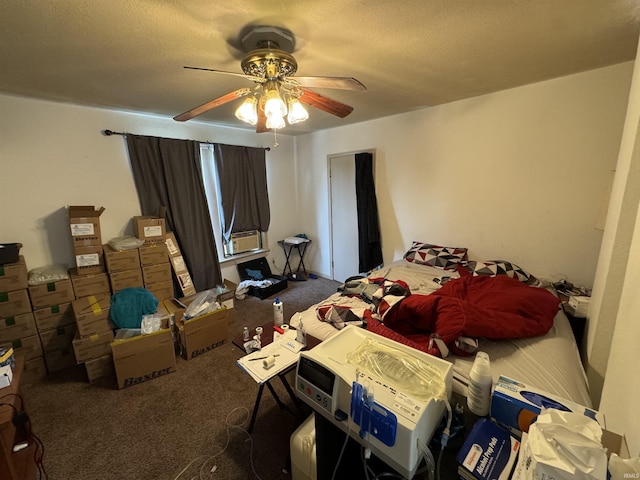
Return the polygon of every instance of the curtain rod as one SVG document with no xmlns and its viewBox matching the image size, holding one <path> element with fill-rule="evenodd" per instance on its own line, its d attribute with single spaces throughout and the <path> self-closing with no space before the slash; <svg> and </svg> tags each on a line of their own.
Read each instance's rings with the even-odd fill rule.
<svg viewBox="0 0 640 480">
<path fill-rule="evenodd" d="M 126 137 L 127 133 L 125 132 L 118 132 L 107 129 L 104 129 L 102 133 L 106 136 L 118 135 Z M 203 142 L 205 141 L 200 141 L 198 142 L 211 145 L 215 144 L 213 142 L 209 141 Z M 267 151 L 270 151 L 270 147 L 255 147 L 258 148 L 263 148 Z"/>
</svg>

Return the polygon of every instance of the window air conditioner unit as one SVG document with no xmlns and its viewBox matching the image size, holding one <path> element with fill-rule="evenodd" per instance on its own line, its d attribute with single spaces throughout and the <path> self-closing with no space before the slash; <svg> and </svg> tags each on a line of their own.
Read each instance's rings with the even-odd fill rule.
<svg viewBox="0 0 640 480">
<path fill-rule="evenodd" d="M 256 230 L 251 231 L 232 233 L 230 242 L 224 245 L 225 255 L 232 255 L 260 249 L 262 246 L 262 240 L 260 232 Z"/>
</svg>

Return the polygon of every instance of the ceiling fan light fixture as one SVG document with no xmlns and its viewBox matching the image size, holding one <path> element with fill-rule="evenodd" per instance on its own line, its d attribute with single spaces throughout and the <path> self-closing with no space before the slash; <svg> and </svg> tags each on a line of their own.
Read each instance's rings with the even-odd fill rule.
<svg viewBox="0 0 640 480">
<path fill-rule="evenodd" d="M 269 118 L 273 116 L 279 117 L 283 117 L 287 115 L 287 108 L 278 91 L 277 85 L 273 82 L 268 82 L 264 89 L 265 105 L 264 107 L 265 115 Z"/>
<path fill-rule="evenodd" d="M 285 127 L 286 126 L 285 121 L 283 116 L 272 115 L 274 116 L 269 116 L 267 117 L 266 126 L 267 129 L 280 129 Z"/>
<path fill-rule="evenodd" d="M 258 102 L 256 96 L 251 96 L 246 98 L 240 106 L 235 110 L 235 115 L 238 119 L 250 124 L 251 125 L 256 125 L 258 120 L 257 107 Z"/>
<path fill-rule="evenodd" d="M 307 111 L 298 99 L 294 97 L 290 97 L 288 103 L 288 113 L 287 120 L 290 125 L 302 122 L 308 119 L 309 115 Z"/>
</svg>

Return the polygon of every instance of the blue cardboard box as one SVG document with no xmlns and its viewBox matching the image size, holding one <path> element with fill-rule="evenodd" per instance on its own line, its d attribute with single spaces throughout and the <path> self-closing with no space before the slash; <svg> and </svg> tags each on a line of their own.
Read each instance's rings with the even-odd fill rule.
<svg viewBox="0 0 640 480">
<path fill-rule="evenodd" d="M 458 470 L 460 477 L 471 480 L 505 480 L 509 479 L 517 458 L 520 445 L 520 441 L 510 434 L 507 429 L 485 418 L 481 418 L 475 423 L 456 457 L 459 465 Z"/>
<path fill-rule="evenodd" d="M 553 408 L 565 411 L 580 412 L 596 420 L 603 428 L 605 427 L 604 418 L 599 412 L 576 403 L 553 395 L 535 387 L 528 386 L 514 379 L 501 375 L 494 388 L 491 399 L 490 415 L 493 420 L 509 429 L 520 438 L 522 432 L 528 432 L 530 425 L 534 422 L 543 408 Z"/>
</svg>

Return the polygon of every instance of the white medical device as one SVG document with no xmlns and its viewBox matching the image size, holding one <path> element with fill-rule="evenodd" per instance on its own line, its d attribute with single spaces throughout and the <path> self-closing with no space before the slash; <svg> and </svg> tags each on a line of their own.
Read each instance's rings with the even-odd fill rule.
<svg viewBox="0 0 640 480">
<path fill-rule="evenodd" d="M 446 361 L 350 324 L 311 350 L 300 352 L 296 373 L 296 394 L 316 411 L 354 439 L 367 447 L 381 460 L 407 478 L 412 478 L 422 458 L 422 449 L 427 447 L 442 418 L 451 394 L 452 376 L 452 365 Z"/>
</svg>

